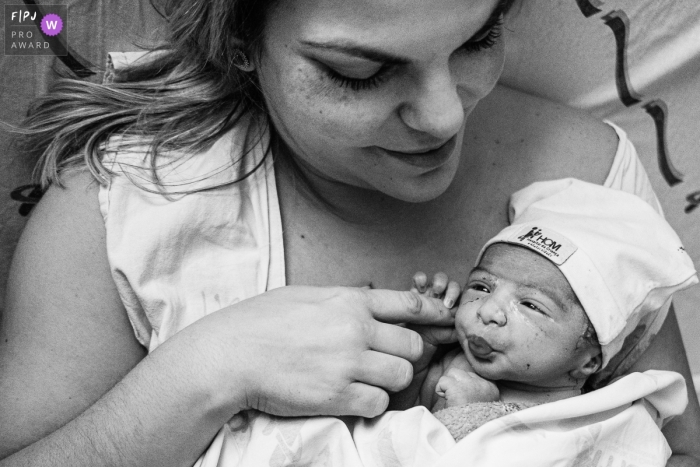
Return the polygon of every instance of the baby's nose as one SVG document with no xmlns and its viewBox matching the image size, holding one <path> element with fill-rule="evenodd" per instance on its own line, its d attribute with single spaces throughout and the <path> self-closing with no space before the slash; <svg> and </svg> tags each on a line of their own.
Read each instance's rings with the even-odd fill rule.
<svg viewBox="0 0 700 467">
<path fill-rule="evenodd" d="M 494 324 L 500 327 L 507 324 L 507 316 L 504 310 L 506 304 L 500 303 L 497 299 L 491 298 L 490 299 L 484 300 L 477 313 L 477 314 L 485 325 Z"/>
</svg>

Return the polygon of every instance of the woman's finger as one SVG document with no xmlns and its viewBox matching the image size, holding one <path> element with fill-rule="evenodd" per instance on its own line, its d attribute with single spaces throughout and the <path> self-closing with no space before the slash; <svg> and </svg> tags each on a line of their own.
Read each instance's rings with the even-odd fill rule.
<svg viewBox="0 0 700 467">
<path fill-rule="evenodd" d="M 379 352 L 397 357 L 410 361 L 416 361 L 422 356 L 423 350 L 423 341 L 420 335 L 416 332 L 412 330 L 392 324 L 376 322 L 368 339 L 369 349 Z"/>
<path fill-rule="evenodd" d="M 348 385 L 341 395 L 340 400 L 333 404 L 328 413 L 330 415 L 353 415 L 371 418 L 379 415 L 385 412 L 389 403 L 389 396 L 387 392 L 379 387 L 359 382 L 355 382 Z"/>
<path fill-rule="evenodd" d="M 444 304 L 441 300 L 427 297 L 408 291 L 398 291 L 374 289 L 370 290 L 354 289 L 360 296 L 369 312 L 378 320 L 383 322 L 394 323 L 404 322 L 422 324 L 430 324 L 447 326 L 454 323 L 453 313 Z"/>
<path fill-rule="evenodd" d="M 413 366 L 405 359 L 379 352 L 369 350 L 362 353 L 358 362 L 357 375 L 357 381 L 379 387 L 391 392 L 397 392 L 407 387 L 410 383 L 413 377 Z"/>
<path fill-rule="evenodd" d="M 447 286 L 447 287 L 443 301 L 444 305 L 448 308 L 452 308 L 455 304 L 461 293 L 461 288 L 459 284 L 455 281 L 450 281 Z"/>
<path fill-rule="evenodd" d="M 413 325 L 409 328 L 420 334 L 423 340 L 433 345 L 450 344 L 458 341 L 458 337 L 457 332 L 454 326 L 440 326 L 418 325 Z"/>
</svg>

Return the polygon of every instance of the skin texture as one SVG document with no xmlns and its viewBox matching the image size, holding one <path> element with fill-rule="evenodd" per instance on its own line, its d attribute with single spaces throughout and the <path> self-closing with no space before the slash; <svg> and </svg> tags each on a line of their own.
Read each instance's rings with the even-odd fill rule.
<svg viewBox="0 0 700 467">
<path fill-rule="evenodd" d="M 585 114 L 498 86 L 472 109 L 475 99 L 492 87 L 499 61 L 492 58 L 493 48 L 465 57 L 456 48 L 480 33 L 494 0 L 426 1 L 416 0 L 359 1 L 291 0 L 283 3 L 286 14 L 270 18 L 265 49 L 256 69 L 271 113 L 286 146 L 275 163 L 284 232 L 287 284 L 303 285 L 265 294 L 213 313 L 174 336 L 147 357 L 134 339 L 110 275 L 104 243 L 105 235 L 94 184 L 85 173 L 71 177 L 65 190 L 52 187 L 33 214 L 15 255 L 0 338 L 0 466 L 24 465 L 191 465 L 223 424 L 241 408 L 255 407 L 286 415 L 339 414 L 375 415 L 387 406 L 388 392 L 408 383 L 424 346 L 417 333 L 384 322 L 413 322 L 450 327 L 452 318 L 438 302 L 406 292 L 363 291 L 339 286 L 402 290 L 415 270 L 444 271 L 451 277 L 465 277 L 480 246 L 505 225 L 508 194 L 534 181 L 570 176 L 602 184 L 618 145 L 613 131 Z M 302 38 L 329 39 L 327 23 L 349 25 L 344 31 L 354 43 L 370 40 L 384 52 L 402 52 L 408 62 L 375 88 L 354 94 L 326 78 L 327 90 L 314 85 L 320 79 L 298 47 Z M 690 377 L 674 315 L 635 369 L 677 369 Z M 372 155 L 371 145 L 401 150 L 417 149 L 456 136 L 460 151 L 436 169 L 425 171 L 409 163 Z M 696 453 L 694 435 L 700 431 L 697 401 L 693 401 L 686 413 L 665 430 L 675 454 Z M 374 17 L 391 18 L 390 22 L 372 22 Z M 297 362 L 309 358 L 303 372 Z"/>
</svg>

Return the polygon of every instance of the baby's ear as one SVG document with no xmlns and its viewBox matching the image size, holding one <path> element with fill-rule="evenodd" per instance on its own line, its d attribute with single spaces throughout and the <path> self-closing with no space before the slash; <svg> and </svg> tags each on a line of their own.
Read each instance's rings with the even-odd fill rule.
<svg viewBox="0 0 700 467">
<path fill-rule="evenodd" d="M 593 356 L 589 356 L 589 358 L 581 363 L 579 366 L 570 372 L 570 375 L 577 380 L 586 379 L 590 376 L 595 373 L 601 368 L 602 364 L 602 354 L 600 352 Z"/>
</svg>

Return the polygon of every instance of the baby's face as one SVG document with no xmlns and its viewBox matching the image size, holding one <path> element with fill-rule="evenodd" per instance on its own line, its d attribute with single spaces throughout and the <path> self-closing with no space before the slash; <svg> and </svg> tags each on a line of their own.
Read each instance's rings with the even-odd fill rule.
<svg viewBox="0 0 700 467">
<path fill-rule="evenodd" d="M 554 264 L 538 254 L 522 247 L 499 243 L 489 247 L 478 265 L 470 274 L 456 316 L 456 327 L 461 345 L 469 362 L 477 373 L 486 379 L 524 382 L 543 387 L 554 387 L 571 385 L 570 373 L 585 357 L 586 346 L 579 340 L 586 328 L 585 315 L 565 277 Z"/>
</svg>

